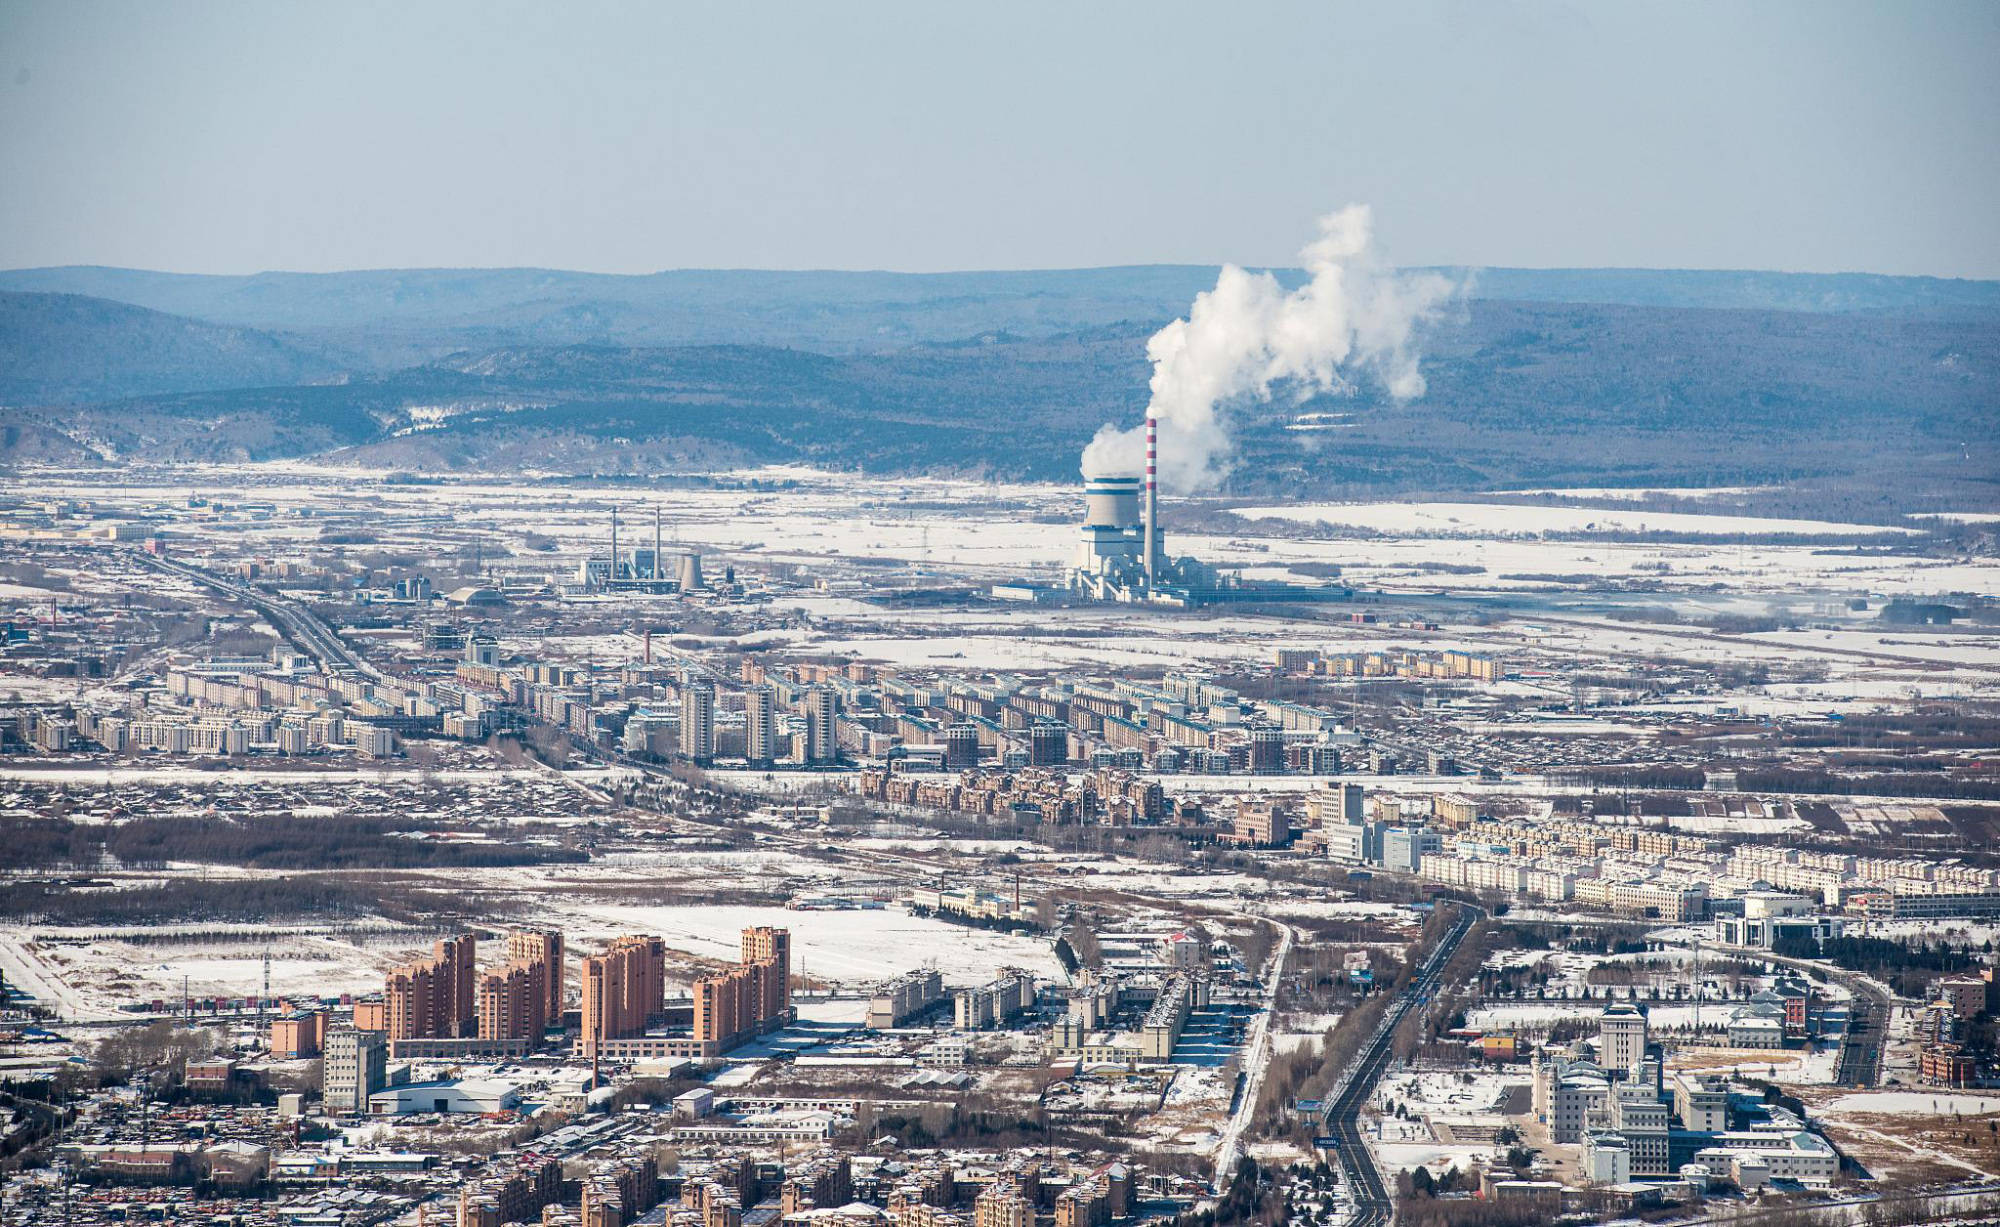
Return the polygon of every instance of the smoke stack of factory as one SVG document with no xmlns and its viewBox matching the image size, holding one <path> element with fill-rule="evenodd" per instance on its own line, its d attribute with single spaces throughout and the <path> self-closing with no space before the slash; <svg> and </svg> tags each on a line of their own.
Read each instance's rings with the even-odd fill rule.
<svg viewBox="0 0 2000 1227">
<path fill-rule="evenodd" d="M 1229 415 L 1281 392 L 1304 399 L 1315 394 L 1352 392 L 1360 376 L 1372 377 L 1393 399 L 1407 399 L 1425 392 L 1416 345 L 1418 326 L 1435 315 L 1458 287 L 1438 274 L 1399 274 L 1381 259 L 1372 245 L 1372 217 L 1366 206 L 1352 206 L 1319 219 L 1319 236 L 1299 254 L 1308 280 L 1290 290 L 1273 274 L 1224 265 L 1213 288 L 1197 295 L 1186 316 L 1159 329 L 1146 344 L 1152 371 L 1143 425 L 1125 429 L 1103 426 L 1083 453 L 1081 470 L 1092 487 L 1112 474 L 1143 473 L 1143 513 L 1134 533 L 1137 558 L 1127 558 L 1124 541 L 1103 533 L 1094 512 L 1069 586 L 1100 599 L 1188 604 L 1219 598 L 1213 572 L 1192 559 L 1166 556 L 1158 515 L 1159 482 L 1164 478 L 1177 494 L 1216 487 L 1234 462 Z"/>
<path fill-rule="evenodd" d="M 1149 591 L 1156 587 L 1158 578 L 1157 565 L 1158 542 L 1157 461 L 1157 418 L 1149 412 L 1146 419 L 1145 503 L 1143 524 L 1144 540 L 1144 562 L 1146 585 Z"/>
</svg>

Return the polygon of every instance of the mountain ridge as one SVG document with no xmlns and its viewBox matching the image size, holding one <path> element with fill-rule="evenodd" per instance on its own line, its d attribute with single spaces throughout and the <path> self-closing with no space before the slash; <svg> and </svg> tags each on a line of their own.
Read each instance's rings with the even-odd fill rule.
<svg viewBox="0 0 2000 1227">
<path fill-rule="evenodd" d="M 345 365 L 319 348 L 261 330 L 216 324 L 106 299 L 70 294 L 0 291 L 0 403 L 95 402 L 134 394 L 200 391 L 263 384 L 307 382 L 338 375 Z"/>
<path fill-rule="evenodd" d="M 828 270 L 667 270 L 645 274 L 604 274 L 545 269 L 392 269 L 326 273 L 181 274 L 85 265 L 0 271 L 0 290 L 85 294 L 216 323 L 274 331 L 512 330 L 517 341 L 597 334 L 666 344 L 731 339 L 858 351 L 966 336 L 994 328 L 1050 334 L 1123 319 L 1171 319 L 1216 278 L 1214 265 L 1132 265 L 1091 269 L 910 273 Z M 1814 311 L 2000 311 L 2000 282 L 1853 273 L 1807 274 L 1742 270 L 1524 269 L 1436 269 L 1468 286 L 1469 298 Z M 1272 269 L 1280 279 L 1293 284 L 1303 276 L 1296 269 Z M 832 314 L 863 316 L 843 329 Z"/>
<path fill-rule="evenodd" d="M 1398 404 L 1361 385 L 1346 395 L 1232 409 L 1237 458 L 1231 490 L 1294 497 L 1598 484 L 1729 486 L 1806 481 L 1833 485 L 1871 510 L 1952 496 L 1976 510 L 1994 502 L 2000 435 L 1991 428 L 2000 395 L 2000 331 L 1982 319 L 1472 300 L 1425 337 L 1426 397 Z M 469 347 L 391 371 L 355 371 L 342 382 L 157 394 L 66 408 L 0 413 L 0 461 L 59 464 L 67 449 L 83 448 L 108 461 L 229 461 L 309 458 L 398 470 L 647 474 L 772 461 L 887 474 L 943 473 L 1058 481 L 1074 477 L 1079 450 L 1101 424 L 1134 422 L 1146 403 L 1148 322 L 1124 321 L 1048 337 L 993 333 L 878 353 L 842 354 L 742 343 L 646 347 L 583 344 Z M 1305 411 L 1343 414 L 1340 430 L 1299 432 L 1291 427 Z"/>
</svg>

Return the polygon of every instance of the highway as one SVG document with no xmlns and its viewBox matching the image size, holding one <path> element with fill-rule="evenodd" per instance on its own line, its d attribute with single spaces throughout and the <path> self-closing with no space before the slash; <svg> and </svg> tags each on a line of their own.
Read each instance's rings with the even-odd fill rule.
<svg viewBox="0 0 2000 1227">
<path fill-rule="evenodd" d="M 1843 984 L 1850 991 L 1849 1014 L 1837 1061 L 1835 1085 L 1848 1087 L 1872 1087 L 1881 1083 L 1883 1050 L 1894 1001 L 1876 982 L 1861 974 L 1834 967 L 1829 963 L 1763 953 L 1761 958 L 1808 973 L 1822 974 Z"/>
<path fill-rule="evenodd" d="M 139 560 L 160 570 L 187 578 L 252 608 L 265 617 L 293 647 L 315 659 L 323 668 L 333 672 L 357 672 L 375 681 L 385 680 L 379 671 L 339 639 L 335 633 L 308 610 L 289 599 L 263 591 L 250 584 L 234 581 L 193 565 L 138 552 Z"/>
<path fill-rule="evenodd" d="M 1349 1200 L 1354 1204 L 1349 1227 L 1386 1227 L 1394 1218 L 1394 1195 L 1366 1145 L 1359 1122 L 1360 1111 L 1369 1101 L 1392 1055 L 1394 1031 L 1411 1010 L 1427 1005 L 1439 987 L 1442 971 L 1474 924 L 1485 915 L 1480 909 L 1461 902 L 1457 919 L 1420 965 L 1409 984 L 1387 1011 L 1323 1113 L 1322 1132 L 1338 1140 L 1336 1154 L 1347 1181 Z"/>
<path fill-rule="evenodd" d="M 1850 983 L 1854 993 L 1850 1001 L 1847 1025 L 1840 1048 L 1835 1083 L 1847 1087 L 1874 1087 L 1879 1081 L 1884 1032 L 1889 1015 L 1886 1000 L 1878 1000 L 1879 994 Z"/>
</svg>

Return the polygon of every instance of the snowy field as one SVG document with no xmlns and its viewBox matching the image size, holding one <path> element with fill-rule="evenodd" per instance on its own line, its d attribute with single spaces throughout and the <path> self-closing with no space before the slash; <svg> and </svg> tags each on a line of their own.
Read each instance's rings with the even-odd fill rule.
<svg viewBox="0 0 2000 1227">
<path fill-rule="evenodd" d="M 1930 1115 L 1983 1116 L 2000 1112 L 2000 1096 L 1926 1091 L 1883 1091 L 1848 1094 L 1821 1105 L 1818 1110 L 1823 1115 L 1841 1117 L 1869 1114 L 1922 1116 Z"/>
<path fill-rule="evenodd" d="M 1002 967 L 1020 967 L 1048 980 L 1063 976 L 1047 940 L 1012 936 L 910 915 L 898 909 L 858 911 L 792 911 L 784 908 L 716 905 L 669 907 L 579 904 L 563 911 L 571 919 L 573 936 L 580 944 L 628 933 L 660 935 L 671 948 L 709 959 L 733 960 L 740 955 L 740 930 L 766 924 L 791 930 L 794 973 L 858 988 L 918 967 L 936 966 L 950 985 L 969 985 L 990 981 Z"/>
<path fill-rule="evenodd" d="M 1326 522 L 1391 533 L 1469 536 L 1604 532 L 1663 532 L 1711 535 L 1771 534 L 1851 536 L 1908 533 L 1912 529 L 1812 520 L 1772 519 L 1735 515 L 1716 515 L 1464 502 L 1372 503 L 1346 504 L 1310 503 L 1236 508 L 1237 514 L 1250 519 L 1274 518 L 1307 523 Z"/>
<path fill-rule="evenodd" d="M 329 996 L 379 991 L 386 970 L 428 951 L 428 941 L 412 937 L 361 938 L 299 925 L 260 932 L 249 926 L 232 926 L 232 936 L 168 943 L 120 938 L 100 930 L 8 927 L 0 930 L 0 969 L 11 983 L 71 1017 L 111 1017 L 122 1005 L 180 998 L 255 996 L 264 984 L 264 955 L 270 953 L 270 990 L 277 996 Z M 791 930 L 796 972 L 858 989 L 917 967 L 937 966 L 952 986 L 985 983 L 1005 967 L 1021 967 L 1048 981 L 1063 978 L 1049 943 L 914 917 L 899 910 L 803 912 L 774 907 L 715 905 L 663 907 L 565 902 L 554 892 L 537 897 L 546 922 L 562 926 L 576 954 L 590 953 L 611 937 L 629 933 L 660 935 L 670 948 L 702 959 L 732 961 L 740 955 L 740 929 L 764 924 Z M 498 947 L 489 943 L 482 955 L 491 962 Z"/>
<path fill-rule="evenodd" d="M 1368 1122 L 1374 1153 L 1390 1173 L 1424 1167 L 1438 1174 L 1451 1165 L 1464 1170 L 1475 1160 L 1489 1160 L 1500 1147 L 1470 1138 L 1490 1136 L 1489 1131 L 1510 1124 L 1502 1109 L 1508 1102 L 1510 1089 L 1527 1085 L 1522 1072 L 1452 1072 L 1446 1073 L 1391 1073 L 1383 1079 L 1370 1106 L 1377 1115 Z M 1452 1126 L 1465 1126 L 1467 1140 L 1459 1139 Z"/>
</svg>

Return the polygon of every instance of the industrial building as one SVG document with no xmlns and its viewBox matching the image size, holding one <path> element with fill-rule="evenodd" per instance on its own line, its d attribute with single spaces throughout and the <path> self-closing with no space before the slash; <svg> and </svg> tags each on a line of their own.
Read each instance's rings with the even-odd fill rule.
<svg viewBox="0 0 2000 1227">
<path fill-rule="evenodd" d="M 1086 474 L 1085 512 L 1076 553 L 1067 574 L 1066 585 L 1072 594 L 1088 600 L 1190 607 L 1229 601 L 1284 601 L 1344 599 L 1351 593 L 1345 588 L 1243 582 L 1238 576 L 1223 573 L 1191 556 L 1174 557 L 1168 554 L 1158 504 L 1156 420 L 1149 414 L 1146 423 L 1147 457 L 1144 477 L 1126 474 Z"/>
<path fill-rule="evenodd" d="M 1157 491 L 1155 483 L 1132 476 L 1102 475 L 1088 478 L 1085 487 L 1086 508 L 1076 555 L 1068 574 L 1068 588 L 1090 599 L 1124 603 L 1143 602 L 1187 606 L 1215 600 L 1233 583 L 1192 557 L 1174 559 L 1166 554 L 1164 536 L 1157 517 Z"/>
</svg>

